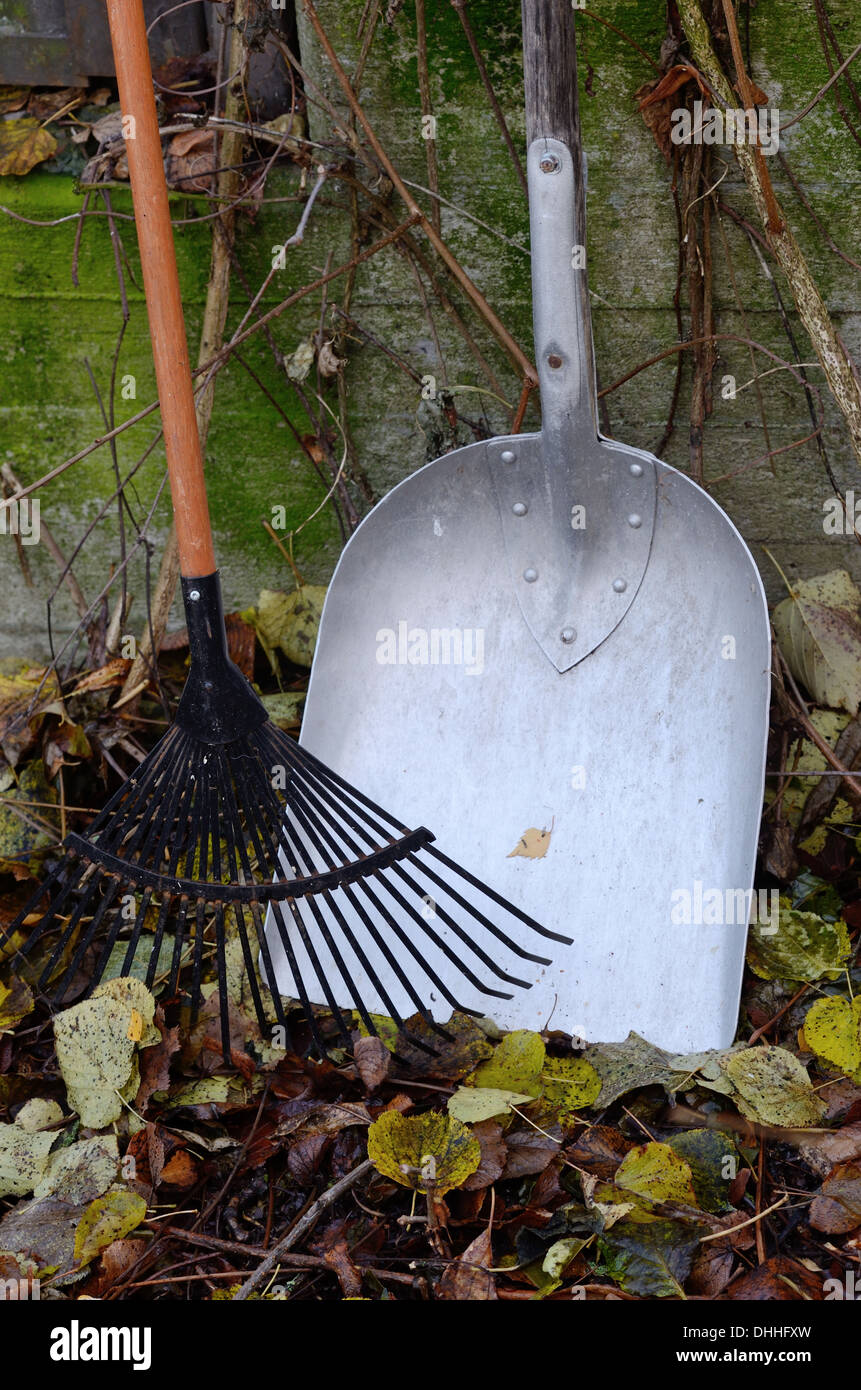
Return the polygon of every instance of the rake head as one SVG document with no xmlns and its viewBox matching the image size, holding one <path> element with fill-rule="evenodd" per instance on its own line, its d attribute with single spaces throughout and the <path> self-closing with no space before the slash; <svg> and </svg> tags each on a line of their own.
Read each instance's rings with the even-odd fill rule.
<svg viewBox="0 0 861 1390">
<path fill-rule="evenodd" d="M 241 947 L 259 1025 L 269 1028 L 255 968 L 273 996 L 275 1018 L 289 1036 L 269 943 L 278 940 L 318 1051 L 326 1051 L 312 1001 L 327 1005 L 345 1042 L 351 1034 L 341 1009 L 354 1009 L 370 1033 L 376 1033 L 366 997 L 378 998 L 401 1029 L 405 1021 L 379 974 L 397 982 L 397 1000 L 406 1001 L 439 1033 L 431 1011 L 438 999 L 466 1013 L 483 1012 L 459 1002 L 439 973 L 453 965 L 467 988 L 489 997 L 511 998 L 510 988 L 529 988 L 531 982 L 512 972 L 518 961 L 548 966 L 548 958 L 527 951 L 508 934 L 515 919 L 546 939 L 570 944 L 569 939 L 545 929 L 435 848 L 429 829 L 408 829 L 271 724 L 261 703 L 227 656 L 217 579 L 212 581 L 184 581 L 193 664 L 174 725 L 83 834 L 67 836 L 64 856 L 6 931 L 33 925 L 20 954 L 26 954 L 49 932 L 58 936 L 38 983 L 60 1001 L 91 948 L 97 952 L 90 987 L 98 983 L 118 942 L 127 943 L 120 974 L 128 974 L 141 950 L 150 951 L 146 983 L 151 987 L 169 955 L 168 995 L 177 993 L 180 969 L 190 963 L 192 1015 L 199 1006 L 204 963 L 215 954 L 224 1056 L 229 1059 L 229 1009 L 225 952 L 228 934 L 235 932 Z"/>
</svg>

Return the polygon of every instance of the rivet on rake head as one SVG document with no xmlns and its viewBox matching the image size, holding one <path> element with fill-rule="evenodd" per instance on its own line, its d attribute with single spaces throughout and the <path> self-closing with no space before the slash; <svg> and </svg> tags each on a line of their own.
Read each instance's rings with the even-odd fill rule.
<svg viewBox="0 0 861 1390">
<path fill-rule="evenodd" d="M 551 369 L 558 369 L 562 367 L 563 363 L 563 358 L 556 354 L 548 355 L 547 362 Z"/>
<path fill-rule="evenodd" d="M 613 588 L 616 593 L 624 593 L 627 587 L 627 581 L 621 577 L 614 580 L 613 584 Z"/>
<path fill-rule="evenodd" d="M 629 471 L 632 476 L 638 478 L 643 475 L 643 466 L 639 463 L 635 463 L 630 464 Z"/>
<path fill-rule="evenodd" d="M 538 577 L 538 572 L 533 568 L 527 568 L 523 574 L 523 579 L 528 583 L 532 583 L 536 581 Z"/>
<path fill-rule="evenodd" d="M 516 453 L 511 450 L 506 450 L 502 452 L 501 457 L 502 462 L 506 464 L 512 464 L 516 459 Z"/>
<path fill-rule="evenodd" d="M 569 644 L 573 643 L 576 637 L 576 630 L 571 627 L 565 627 L 560 634 L 562 643 Z"/>
<path fill-rule="evenodd" d="M 555 154 L 547 153 L 540 159 L 539 164 L 541 171 L 545 173 L 557 173 L 562 169 L 561 161 Z"/>
<path fill-rule="evenodd" d="M 635 529 L 639 528 L 642 524 L 642 519 L 639 514 L 634 513 L 628 516 L 628 525 Z"/>
<path fill-rule="evenodd" d="M 196 601 L 200 599 L 200 592 L 197 590 L 192 590 L 189 594 L 190 600 Z"/>
<path fill-rule="evenodd" d="M 528 509 L 526 504 L 522 502 L 516 502 L 511 509 L 516 516 L 521 517 L 527 514 Z"/>
</svg>

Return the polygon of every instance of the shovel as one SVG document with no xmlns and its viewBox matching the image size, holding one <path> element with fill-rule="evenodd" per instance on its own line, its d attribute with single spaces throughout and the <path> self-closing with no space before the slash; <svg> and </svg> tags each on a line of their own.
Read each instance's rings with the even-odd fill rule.
<svg viewBox="0 0 861 1390">
<path fill-rule="evenodd" d="M 574 943 L 527 973 L 533 988 L 491 1009 L 500 1027 L 563 1030 L 579 1042 L 621 1040 L 632 1030 L 674 1053 L 729 1046 L 736 1026 L 763 786 L 771 645 L 764 591 L 752 557 L 736 528 L 704 490 L 651 454 L 602 437 L 598 429 L 591 324 L 585 268 L 584 185 L 578 116 L 574 17 L 568 0 L 523 0 L 534 335 L 542 408 L 542 431 L 477 442 L 436 459 L 400 484 L 365 519 L 342 553 L 325 601 L 300 740 L 303 746 L 409 823 L 433 824 L 439 847 L 513 903 Z M 294 993 L 292 970 L 274 932 L 268 933 L 280 993 Z M 373 962 L 391 997 L 409 1006 L 383 959 Z M 453 968 L 443 956 L 437 970 L 445 982 Z"/>
</svg>

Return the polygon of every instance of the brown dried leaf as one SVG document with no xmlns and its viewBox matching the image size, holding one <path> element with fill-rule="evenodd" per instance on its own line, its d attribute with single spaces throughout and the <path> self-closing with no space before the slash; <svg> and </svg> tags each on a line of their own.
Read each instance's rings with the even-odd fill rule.
<svg viewBox="0 0 861 1390">
<path fill-rule="evenodd" d="M 822 1185 L 821 1192 L 812 1203 L 809 1216 L 810 1224 L 818 1230 L 831 1234 L 845 1234 L 861 1226 L 861 1163 L 837 1164 Z"/>
<path fill-rule="evenodd" d="M 502 1175 L 504 1179 L 515 1178 L 542 1172 L 560 1151 L 560 1143 L 548 1135 L 532 1129 L 516 1130 L 505 1137 L 508 1153 L 505 1167 Z M 557 1137 L 561 1137 L 561 1130 L 555 1126 Z M 553 1131 L 548 1132 L 551 1136 Z"/>
<path fill-rule="evenodd" d="M 473 1135 L 479 1142 L 481 1153 L 478 1169 L 463 1182 L 462 1189 L 469 1191 L 477 1191 L 487 1188 L 501 1176 L 507 1159 L 507 1148 L 502 1136 L 502 1126 L 494 1120 L 486 1120 L 472 1126 Z"/>
<path fill-rule="evenodd" d="M 213 191 L 216 162 L 215 132 L 210 130 L 192 130 L 175 135 L 168 146 L 166 162 L 166 172 L 169 187 L 185 192 L 209 193 Z"/>
<path fill-rule="evenodd" d="M 823 1299 L 822 1280 L 796 1261 L 786 1256 L 780 1255 L 770 1258 L 730 1286 L 725 1294 L 727 1298 L 734 1301 L 804 1301 L 808 1299 L 819 1301 Z"/>
<path fill-rule="evenodd" d="M 495 1278 L 488 1267 L 493 1264 L 490 1229 L 487 1228 L 468 1246 L 461 1256 L 447 1267 L 437 1287 L 437 1298 L 444 1300 L 467 1301 L 491 1301 L 497 1299 Z"/>
<path fill-rule="evenodd" d="M 367 1093 L 375 1091 L 387 1077 L 391 1060 L 391 1053 L 379 1036 L 358 1037 L 354 1044 L 353 1055 L 360 1077 Z"/>
<path fill-rule="evenodd" d="M 603 1180 L 611 1180 L 623 1159 L 633 1146 L 619 1131 L 609 1126 L 598 1125 L 586 1130 L 575 1142 L 565 1150 L 565 1157 L 578 1167 Z"/>
<path fill-rule="evenodd" d="M 187 1189 L 195 1185 L 199 1176 L 199 1165 L 192 1155 L 185 1148 L 177 1148 L 162 1169 L 160 1177 L 160 1183 L 183 1189 Z"/>
</svg>

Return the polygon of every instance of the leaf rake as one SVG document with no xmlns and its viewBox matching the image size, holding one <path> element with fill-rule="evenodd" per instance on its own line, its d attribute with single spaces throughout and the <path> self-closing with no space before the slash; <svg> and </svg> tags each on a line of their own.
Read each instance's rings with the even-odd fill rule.
<svg viewBox="0 0 861 1390">
<path fill-rule="evenodd" d="M 152 930 L 146 985 L 151 987 L 168 955 L 168 995 L 175 995 L 190 953 L 192 1018 L 199 1009 L 204 966 L 214 951 L 223 1053 L 230 1060 L 230 1030 L 226 951 L 229 931 L 237 934 L 260 1029 L 269 1027 L 255 967 L 273 998 L 275 1019 L 290 1036 L 264 929 L 267 909 L 278 933 L 316 1049 L 326 1052 L 311 995 L 323 996 L 345 1043 L 351 1039 L 344 1008 L 354 1009 L 370 1033 L 377 1033 L 365 997 L 378 997 L 402 1030 L 401 1010 L 380 981 L 378 963 L 388 968 L 408 1002 L 433 1030 L 446 1036 L 431 1010 L 439 999 L 466 1013 L 480 1012 L 457 1001 L 435 964 L 447 959 L 470 988 L 492 998 L 512 997 L 502 986 L 530 988 L 530 982 L 512 973 L 518 959 L 546 967 L 550 959 L 523 949 L 506 931 L 515 919 L 548 940 L 569 944 L 571 939 L 544 928 L 434 847 L 431 831 L 403 825 L 271 724 L 263 704 L 228 655 L 219 578 L 216 569 L 141 0 L 107 0 L 123 115 L 135 118 L 127 149 L 176 526 L 192 664 L 172 727 L 83 833 L 66 837 L 63 857 L 1 936 L 32 928 L 18 955 L 25 955 L 50 932 L 58 936 L 38 982 L 59 1002 L 82 967 L 95 987 L 120 941 L 127 943 L 120 974 L 130 974 Z"/>
</svg>

